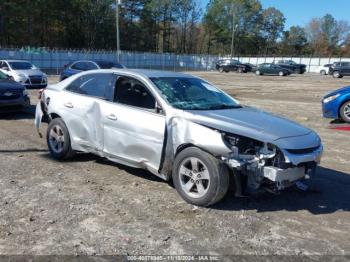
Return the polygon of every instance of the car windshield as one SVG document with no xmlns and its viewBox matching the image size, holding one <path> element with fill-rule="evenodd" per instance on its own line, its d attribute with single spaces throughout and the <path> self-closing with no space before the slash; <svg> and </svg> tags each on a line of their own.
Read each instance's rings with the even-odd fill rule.
<svg viewBox="0 0 350 262">
<path fill-rule="evenodd" d="M 101 69 L 105 69 L 118 68 L 122 68 L 124 67 L 120 64 L 108 61 L 96 61 L 96 62 Z"/>
<path fill-rule="evenodd" d="M 0 71 L 0 80 L 3 80 L 8 78 L 7 75 Z"/>
<path fill-rule="evenodd" d="M 151 78 L 151 80 L 157 87 L 165 98 L 173 107 L 184 110 L 214 110 L 236 108 L 241 107 L 237 101 L 210 84 L 200 79 L 188 77 L 161 77 L 157 78 Z"/>
<path fill-rule="evenodd" d="M 26 70 L 35 69 L 35 66 L 32 64 L 28 62 L 9 62 L 9 66 L 10 65 L 12 69 L 17 70 Z"/>
</svg>

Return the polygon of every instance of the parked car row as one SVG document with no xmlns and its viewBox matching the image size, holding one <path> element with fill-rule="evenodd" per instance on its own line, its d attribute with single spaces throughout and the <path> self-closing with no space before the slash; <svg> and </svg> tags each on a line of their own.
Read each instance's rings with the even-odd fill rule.
<svg viewBox="0 0 350 262">
<path fill-rule="evenodd" d="M 285 76 L 294 73 L 302 74 L 306 72 L 306 64 L 298 64 L 291 60 L 282 60 L 272 63 L 264 63 L 257 66 L 249 63 L 241 63 L 240 61 L 233 59 L 222 59 L 217 61 L 215 66 L 217 70 L 221 73 L 225 72 L 236 71 L 240 73 L 254 72 L 258 75 L 274 75 Z"/>
<path fill-rule="evenodd" d="M 30 100 L 28 94 L 27 88 L 38 88 L 42 89 L 46 87 L 48 83 L 48 76 L 33 64 L 27 61 L 21 60 L 0 60 L 0 105 L 1 111 L 19 111 L 24 110 L 30 106 Z M 60 81 L 78 73 L 85 71 L 99 69 L 123 68 L 125 67 L 120 64 L 109 61 L 101 60 L 91 61 L 86 60 L 82 61 L 75 61 L 66 65 L 60 76 Z"/>
<path fill-rule="evenodd" d="M 255 66 L 249 63 L 242 63 L 238 60 L 232 59 L 222 59 L 217 61 L 215 66 L 217 70 L 221 73 L 225 72 L 236 71 L 240 73 L 254 72 L 258 75 L 273 75 L 286 76 L 295 73 L 300 74 L 304 74 L 306 71 L 306 64 L 299 64 L 291 60 L 281 60 L 276 62 L 270 63 L 263 63 L 257 66 Z M 322 75 L 331 75 L 335 78 L 341 78 L 344 76 L 350 76 L 350 62 L 336 62 L 332 64 L 326 64 L 317 68 L 317 72 L 318 72 Z"/>
</svg>

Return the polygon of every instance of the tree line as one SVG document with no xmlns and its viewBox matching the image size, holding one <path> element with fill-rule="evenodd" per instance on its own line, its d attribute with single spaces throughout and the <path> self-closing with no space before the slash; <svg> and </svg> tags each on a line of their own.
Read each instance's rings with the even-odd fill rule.
<svg viewBox="0 0 350 262">
<path fill-rule="evenodd" d="M 271 7 L 263 9 L 259 0 L 210 0 L 206 8 L 201 8 L 200 0 L 123 0 L 120 9 L 120 37 L 122 50 L 187 54 L 256 55 L 284 55 L 345 56 L 350 55 L 350 27 L 347 21 L 337 21 L 332 15 L 328 14 L 320 18 L 313 18 L 304 26 L 293 26 L 286 30 L 285 25 L 286 20 L 283 13 L 278 9 Z M 5 47 L 37 46 L 51 48 L 88 49 L 104 49 L 111 50 L 116 49 L 116 0 L 0 0 L 0 46 Z"/>
</svg>

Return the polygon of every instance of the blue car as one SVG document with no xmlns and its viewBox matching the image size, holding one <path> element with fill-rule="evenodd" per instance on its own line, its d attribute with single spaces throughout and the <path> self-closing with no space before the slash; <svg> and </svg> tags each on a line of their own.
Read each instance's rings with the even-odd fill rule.
<svg viewBox="0 0 350 262">
<path fill-rule="evenodd" d="M 323 115 L 325 118 L 340 119 L 348 123 L 350 123 L 350 86 L 349 86 L 337 90 L 328 94 L 322 99 L 322 103 Z"/>
<path fill-rule="evenodd" d="M 75 61 L 65 66 L 64 70 L 61 72 L 59 81 L 60 80 L 61 81 L 73 75 L 84 71 L 100 69 L 122 68 L 126 68 L 122 65 L 111 61 L 101 60 L 82 60 L 80 61 Z"/>
</svg>

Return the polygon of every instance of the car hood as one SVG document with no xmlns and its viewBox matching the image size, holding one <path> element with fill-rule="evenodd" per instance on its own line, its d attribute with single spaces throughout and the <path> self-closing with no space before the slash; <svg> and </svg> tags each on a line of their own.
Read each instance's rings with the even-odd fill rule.
<svg viewBox="0 0 350 262">
<path fill-rule="evenodd" d="M 236 109 L 214 110 L 206 111 L 192 110 L 185 113 L 187 118 L 196 123 L 226 132 L 244 136 L 264 142 L 271 142 L 301 136 L 305 136 L 315 132 L 301 125 L 294 122 L 272 114 L 250 107 L 242 107 Z"/>
<path fill-rule="evenodd" d="M 16 70 L 14 71 L 18 74 L 23 74 L 29 76 L 35 76 L 39 75 L 42 76 L 45 74 L 39 69 L 30 69 L 28 70 Z"/>
<path fill-rule="evenodd" d="M 350 86 L 346 86 L 346 87 L 341 88 L 331 92 L 324 96 L 324 98 L 326 98 L 333 95 L 340 94 L 350 93 Z"/>
<path fill-rule="evenodd" d="M 12 89 L 24 89 L 24 87 L 20 84 L 12 80 L 8 80 L 7 79 L 3 80 L 0 80 L 0 90 L 2 90 L 7 89 L 5 90 Z"/>
</svg>

